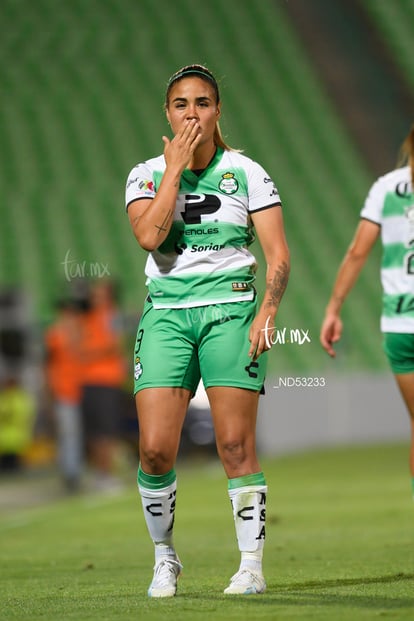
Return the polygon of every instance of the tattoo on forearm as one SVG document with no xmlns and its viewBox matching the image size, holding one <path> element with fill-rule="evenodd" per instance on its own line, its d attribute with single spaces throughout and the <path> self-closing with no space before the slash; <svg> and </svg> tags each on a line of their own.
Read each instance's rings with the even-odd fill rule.
<svg viewBox="0 0 414 621">
<path fill-rule="evenodd" d="M 167 214 L 161 225 L 155 225 L 155 229 L 156 227 L 158 230 L 158 234 L 160 234 L 163 232 L 167 231 L 167 225 L 168 221 L 171 217 L 172 213 L 171 209 Z"/>
<path fill-rule="evenodd" d="M 280 303 L 282 297 L 287 285 L 289 276 L 289 267 L 287 262 L 282 262 L 275 272 L 272 278 L 267 284 L 267 290 L 269 294 L 269 298 L 266 306 L 271 306 L 278 307 Z"/>
</svg>

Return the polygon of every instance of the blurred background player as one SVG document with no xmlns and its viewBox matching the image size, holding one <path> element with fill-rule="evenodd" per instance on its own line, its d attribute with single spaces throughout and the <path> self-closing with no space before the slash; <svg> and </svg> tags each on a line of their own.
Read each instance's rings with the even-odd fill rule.
<svg viewBox="0 0 414 621">
<path fill-rule="evenodd" d="M 340 340 L 342 333 L 341 309 L 359 274 L 364 265 L 375 242 L 380 235 L 383 247 L 381 270 L 381 279 L 383 291 L 383 304 L 381 322 L 384 350 L 409 413 L 411 429 L 410 468 L 412 479 L 412 489 L 414 498 L 414 198 L 413 191 L 414 169 L 414 125 L 401 146 L 401 155 L 398 168 L 379 178 L 371 188 L 361 212 L 361 218 L 352 241 L 339 269 L 321 328 L 320 337 L 321 344 L 331 357 L 335 356 L 334 344 Z"/>
<path fill-rule="evenodd" d="M 122 486 L 115 473 L 117 455 L 119 447 L 121 423 L 125 407 L 125 384 L 127 377 L 127 368 L 123 347 L 123 336 L 113 283 L 106 280 L 92 282 L 90 290 L 89 309 L 82 315 L 82 330 L 80 347 L 81 367 L 81 407 L 88 463 L 92 470 L 94 488 L 99 491 L 115 491 Z"/>
<path fill-rule="evenodd" d="M 83 437 L 80 407 L 81 389 L 80 390 L 81 371 L 79 350 L 81 334 L 80 311 L 76 302 L 69 299 L 63 299 L 56 304 L 57 314 L 55 321 L 45 331 L 45 341 L 46 359 L 45 370 L 47 387 L 52 400 L 53 412 L 56 424 L 59 466 L 64 483 L 69 491 L 76 491 L 80 486 L 83 464 Z"/>
</svg>

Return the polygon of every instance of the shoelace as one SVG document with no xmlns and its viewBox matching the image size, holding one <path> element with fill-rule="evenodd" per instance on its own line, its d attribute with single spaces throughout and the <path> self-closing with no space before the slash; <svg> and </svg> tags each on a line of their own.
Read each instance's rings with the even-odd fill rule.
<svg viewBox="0 0 414 621">
<path fill-rule="evenodd" d="M 254 582 L 258 582 L 258 579 L 254 573 L 248 569 L 245 568 L 240 570 L 232 577 L 231 582 L 233 583 L 237 581 L 237 582 L 241 582 L 243 584 L 249 585 L 250 581 L 253 580 Z"/>
<path fill-rule="evenodd" d="M 155 568 L 155 575 L 154 577 L 157 584 L 162 587 L 165 586 L 169 586 L 171 576 L 175 576 L 173 577 L 176 578 L 180 568 L 181 567 L 179 562 L 171 559 L 172 560 L 162 560 Z"/>
</svg>

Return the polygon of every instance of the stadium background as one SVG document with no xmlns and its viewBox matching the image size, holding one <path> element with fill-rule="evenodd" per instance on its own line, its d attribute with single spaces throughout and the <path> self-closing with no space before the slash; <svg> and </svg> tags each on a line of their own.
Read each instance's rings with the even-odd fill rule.
<svg viewBox="0 0 414 621">
<path fill-rule="evenodd" d="M 70 285 L 75 276 L 108 275 L 119 281 L 123 311 L 133 322 L 141 310 L 145 291 L 143 269 L 146 254 L 137 247 L 124 212 L 124 187 L 127 174 L 135 163 L 162 152 L 161 136 L 168 131 L 162 108 L 167 77 L 183 64 L 204 62 L 219 79 L 223 103 L 222 130 L 228 142 L 262 163 L 275 180 L 282 197 L 292 264 L 290 283 L 279 314 L 279 327 L 308 331 L 311 343 L 287 343 L 271 351 L 271 373 L 275 376 L 333 376 L 329 389 L 317 394 L 309 390 L 283 391 L 282 408 L 296 412 L 329 410 L 334 399 L 340 428 L 345 415 L 354 436 L 355 402 L 367 396 L 355 389 L 355 383 L 383 403 L 384 419 L 400 407 L 381 348 L 379 325 L 381 298 L 378 270 L 380 248 L 376 247 L 344 310 L 345 332 L 334 367 L 318 343 L 319 328 L 334 276 L 356 225 L 362 204 L 372 180 L 395 165 L 398 149 L 413 120 L 414 63 L 411 54 L 414 29 L 414 0 L 114 0 L 2 0 L 0 8 L 0 145 L 0 290 L 16 289 L 23 293 L 24 321 L 41 330 L 51 320 L 55 298 Z M 389 433 L 405 431 L 405 416 L 401 408 L 400 427 L 393 427 Z M 267 397 L 268 412 L 274 407 L 274 389 Z M 390 401 L 384 402 L 381 391 L 386 387 Z M 324 414 L 319 422 L 322 430 L 327 426 Z M 313 441 L 322 441 L 319 430 Z M 295 427 L 305 424 L 299 416 Z"/>
</svg>

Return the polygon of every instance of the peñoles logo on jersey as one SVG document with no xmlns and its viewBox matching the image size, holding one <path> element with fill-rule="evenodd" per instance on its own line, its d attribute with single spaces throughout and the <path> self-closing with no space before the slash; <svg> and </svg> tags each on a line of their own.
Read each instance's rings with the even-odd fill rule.
<svg viewBox="0 0 414 621">
<path fill-rule="evenodd" d="M 238 191 L 239 184 L 233 173 L 227 172 L 222 175 L 222 178 L 218 186 L 220 191 L 228 195 L 233 194 Z"/>
</svg>

